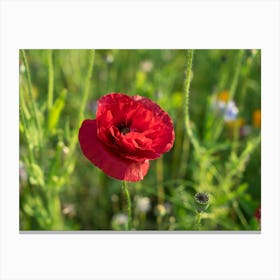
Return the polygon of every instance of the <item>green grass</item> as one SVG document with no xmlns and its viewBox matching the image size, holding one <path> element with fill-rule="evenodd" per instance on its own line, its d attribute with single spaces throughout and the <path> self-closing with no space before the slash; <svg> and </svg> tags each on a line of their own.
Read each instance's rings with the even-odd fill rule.
<svg viewBox="0 0 280 280">
<path fill-rule="evenodd" d="M 158 159 L 152 162 L 148 173 L 142 182 L 127 183 L 131 201 L 132 218 L 128 220 L 132 229 L 141 230 L 256 230 L 261 228 L 255 217 L 255 211 L 260 206 L 261 196 L 261 180 L 260 125 L 258 121 L 253 119 L 254 112 L 261 109 L 261 55 L 260 50 L 164 50 L 20 50 L 20 81 L 19 85 L 20 105 L 20 230 L 126 230 L 127 198 L 122 191 L 122 182 L 108 177 L 83 156 L 78 143 L 78 130 L 84 118 L 95 118 L 96 100 L 109 92 L 120 92 L 132 95 L 141 95 L 156 101 L 174 120 L 176 138 L 173 149 Z M 225 121 L 222 113 L 213 108 L 225 90 L 229 99 L 234 101 L 239 110 L 237 121 Z M 202 212 L 197 211 L 194 196 L 197 192 L 205 192 L 209 194 L 210 201 L 208 209 Z M 245 129 L 249 132 L 245 136 L 239 133 Z"/>
</svg>

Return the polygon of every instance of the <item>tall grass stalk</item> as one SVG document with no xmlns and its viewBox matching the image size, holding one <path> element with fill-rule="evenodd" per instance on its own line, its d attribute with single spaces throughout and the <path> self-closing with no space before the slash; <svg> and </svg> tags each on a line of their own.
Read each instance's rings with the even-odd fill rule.
<svg viewBox="0 0 280 280">
<path fill-rule="evenodd" d="M 50 111 L 53 105 L 53 101 L 54 83 L 54 77 L 53 60 L 53 52 L 54 51 L 50 50 L 48 52 L 48 70 L 49 74 L 48 87 L 48 101 L 47 99 L 48 110 Z"/>
<path fill-rule="evenodd" d="M 27 84 L 28 89 L 28 93 L 31 104 L 32 116 L 34 117 L 36 126 L 37 128 L 39 139 L 39 144 L 41 148 L 42 146 L 42 128 L 39 121 L 38 110 L 35 99 L 32 93 L 32 83 L 29 65 L 28 62 L 25 51 L 24 50 L 20 50 L 21 56 L 23 60 L 24 65 L 26 70 Z"/>
<path fill-rule="evenodd" d="M 89 92 L 91 80 L 95 58 L 95 50 L 90 50 L 89 58 L 89 62 L 85 83 L 80 109 L 78 115 L 78 121 L 71 137 L 69 146 L 69 150 L 70 150 L 66 161 L 65 162 L 64 174 L 67 174 L 69 171 L 69 165 L 75 161 L 74 157 L 73 157 L 75 149 L 76 143 L 77 145 L 78 138 L 77 136 L 79 128 L 84 117 L 84 114 L 89 95 Z"/>
<path fill-rule="evenodd" d="M 80 109 L 78 121 L 78 126 L 80 126 L 80 124 L 84 117 L 84 113 L 88 99 L 90 86 L 91 79 L 93 71 L 93 67 L 95 58 L 95 50 L 91 50 L 90 53 L 89 60 L 89 64 L 87 72 L 85 81 L 85 85 L 82 99 Z"/>
</svg>

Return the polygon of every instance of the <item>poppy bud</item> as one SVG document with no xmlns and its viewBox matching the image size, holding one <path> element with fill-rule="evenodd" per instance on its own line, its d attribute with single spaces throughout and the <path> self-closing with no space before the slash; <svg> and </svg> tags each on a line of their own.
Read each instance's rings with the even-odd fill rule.
<svg viewBox="0 0 280 280">
<path fill-rule="evenodd" d="M 198 212 L 202 212 L 206 210 L 207 210 L 207 209 L 209 205 L 209 195 L 207 193 L 203 192 L 199 192 L 195 194 L 194 198 L 196 209 Z"/>
</svg>

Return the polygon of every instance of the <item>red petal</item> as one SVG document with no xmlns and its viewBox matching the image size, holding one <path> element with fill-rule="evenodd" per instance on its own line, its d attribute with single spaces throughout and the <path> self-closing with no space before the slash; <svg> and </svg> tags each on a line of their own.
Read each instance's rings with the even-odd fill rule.
<svg viewBox="0 0 280 280">
<path fill-rule="evenodd" d="M 174 129 L 172 120 L 167 113 L 160 108 L 161 107 L 149 99 L 141 96 L 132 96 L 133 99 L 138 102 L 146 109 L 152 112 L 154 116 L 154 120 L 151 124 L 151 130 L 153 133 L 156 132 L 156 135 L 151 137 L 154 141 L 152 148 L 160 154 L 169 151 L 172 147 L 174 143 L 175 137 Z M 149 131 L 145 134 L 148 135 Z"/>
<path fill-rule="evenodd" d="M 97 136 L 97 129 L 96 120 L 84 120 L 79 131 L 79 140 L 82 151 L 86 157 L 88 159 L 95 165 L 105 172 L 108 175 L 112 177 L 120 180 L 131 181 L 137 181 L 142 180 L 147 173 L 149 166 L 149 161 L 138 162 L 126 159 L 121 157 L 116 154 L 111 152 L 106 146 L 101 143 Z"/>
</svg>

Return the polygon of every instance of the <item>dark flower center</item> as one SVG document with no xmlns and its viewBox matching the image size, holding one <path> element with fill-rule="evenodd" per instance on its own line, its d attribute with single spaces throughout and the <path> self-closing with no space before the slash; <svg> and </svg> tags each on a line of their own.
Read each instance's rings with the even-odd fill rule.
<svg viewBox="0 0 280 280">
<path fill-rule="evenodd" d="M 117 127 L 121 133 L 125 135 L 126 134 L 130 132 L 130 128 L 128 124 L 124 122 L 123 122 L 119 124 L 118 123 Z"/>
<path fill-rule="evenodd" d="M 209 197 L 207 193 L 199 192 L 201 193 L 197 193 L 195 196 L 195 199 L 200 203 L 204 204 L 208 202 L 209 201 Z"/>
</svg>

